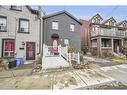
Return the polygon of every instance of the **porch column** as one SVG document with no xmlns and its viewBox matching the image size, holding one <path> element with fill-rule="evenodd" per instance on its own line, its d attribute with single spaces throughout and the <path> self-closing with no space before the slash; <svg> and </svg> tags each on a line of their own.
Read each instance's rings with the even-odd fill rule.
<svg viewBox="0 0 127 95">
<path fill-rule="evenodd" d="M 101 44 L 102 40 L 101 42 L 102 39 L 101 38 L 97 38 L 97 50 L 98 56 L 102 56 Z"/>
<path fill-rule="evenodd" d="M 122 38 L 121 40 L 121 45 L 123 48 L 123 44 L 124 40 Z"/>
<path fill-rule="evenodd" d="M 112 49 L 112 54 L 114 51 L 114 41 L 112 37 L 111 41 Z"/>
</svg>

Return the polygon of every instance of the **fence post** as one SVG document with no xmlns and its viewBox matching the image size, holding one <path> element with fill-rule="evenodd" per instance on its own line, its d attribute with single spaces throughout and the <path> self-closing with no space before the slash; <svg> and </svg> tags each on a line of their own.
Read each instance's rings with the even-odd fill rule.
<svg viewBox="0 0 127 95">
<path fill-rule="evenodd" d="M 80 55 L 78 51 L 78 64 L 80 64 Z"/>
<path fill-rule="evenodd" d="M 59 56 L 61 56 L 61 45 L 59 45 L 58 48 L 59 52 Z"/>
<path fill-rule="evenodd" d="M 71 53 L 69 53 L 69 61 L 71 64 Z"/>
<path fill-rule="evenodd" d="M 75 55 L 73 51 L 72 56 L 72 60 L 75 60 Z"/>
</svg>

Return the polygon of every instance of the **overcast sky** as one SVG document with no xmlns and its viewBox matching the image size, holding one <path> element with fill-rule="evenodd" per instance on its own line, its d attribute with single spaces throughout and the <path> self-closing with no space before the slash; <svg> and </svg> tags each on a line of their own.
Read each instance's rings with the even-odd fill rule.
<svg viewBox="0 0 127 95">
<path fill-rule="evenodd" d="M 41 6 L 42 10 L 45 12 L 47 13 L 45 14 L 52 14 L 52 13 L 60 11 L 65 10 L 72 14 L 74 16 L 78 18 L 79 19 L 84 19 L 88 20 L 93 16 L 98 13 L 101 15 L 104 20 L 108 19 L 109 17 L 113 17 L 117 20 L 116 21 L 120 22 L 119 21 L 127 19 L 127 6 L 60 6 L 56 5 L 58 6 Z"/>
</svg>

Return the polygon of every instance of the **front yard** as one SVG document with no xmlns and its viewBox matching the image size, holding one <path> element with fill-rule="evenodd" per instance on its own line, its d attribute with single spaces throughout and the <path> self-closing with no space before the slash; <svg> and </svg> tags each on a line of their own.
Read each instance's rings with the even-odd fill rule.
<svg viewBox="0 0 127 95">
<path fill-rule="evenodd" d="M 127 59 L 126 58 L 114 57 L 111 59 L 110 59 L 112 62 L 122 64 L 127 64 Z"/>
</svg>

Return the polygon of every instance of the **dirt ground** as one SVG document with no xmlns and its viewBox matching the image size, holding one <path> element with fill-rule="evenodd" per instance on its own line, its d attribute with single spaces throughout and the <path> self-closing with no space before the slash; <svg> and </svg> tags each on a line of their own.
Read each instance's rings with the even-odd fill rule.
<svg viewBox="0 0 127 95">
<path fill-rule="evenodd" d="M 57 89 L 61 90 L 78 89 L 109 89 L 107 88 L 114 89 L 123 88 L 127 88 L 127 87 L 122 84 L 121 84 L 110 78 L 104 75 L 99 72 L 95 71 L 91 69 L 77 70 L 69 70 L 57 72 L 50 72 L 46 73 L 41 71 L 36 73 L 32 73 L 32 69 L 18 69 L 20 70 L 15 70 L 1 71 L 0 74 L 0 89 L 44 89 L 48 90 Z"/>
</svg>

